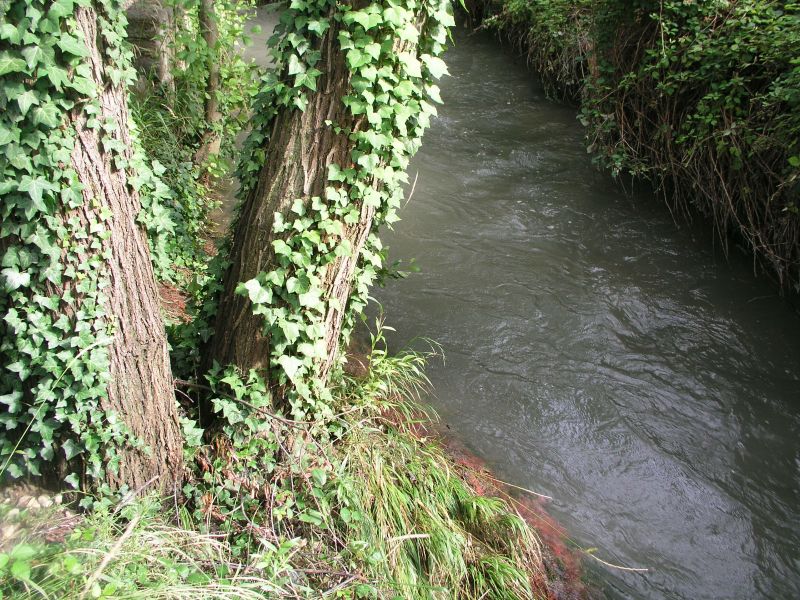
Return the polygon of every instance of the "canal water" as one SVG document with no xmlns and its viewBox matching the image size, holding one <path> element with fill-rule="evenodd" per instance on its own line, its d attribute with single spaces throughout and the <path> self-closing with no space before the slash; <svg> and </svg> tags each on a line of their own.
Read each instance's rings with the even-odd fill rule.
<svg viewBox="0 0 800 600">
<path fill-rule="evenodd" d="M 754 276 L 751 262 L 737 253 L 728 263 L 706 227 L 677 226 L 663 203 L 652 192 L 630 196 L 590 164 L 574 109 L 549 102 L 531 74 L 490 38 L 460 32 L 446 57 L 452 76 L 442 81 L 444 103 L 409 171 L 416 188 L 393 231 L 383 236 L 393 259 L 415 260 L 422 271 L 374 293 L 396 331 L 390 339 L 392 349 L 425 344 L 413 339 L 426 336 L 441 344 L 446 360 L 431 363 L 428 373 L 435 390 L 430 401 L 453 430 L 504 479 L 553 497 L 548 509 L 566 526 L 574 541 L 608 563 L 649 569 L 645 573 L 622 571 L 585 558 L 609 598 L 749 599 L 800 599 L 800 319 L 769 283 Z"/>
</svg>

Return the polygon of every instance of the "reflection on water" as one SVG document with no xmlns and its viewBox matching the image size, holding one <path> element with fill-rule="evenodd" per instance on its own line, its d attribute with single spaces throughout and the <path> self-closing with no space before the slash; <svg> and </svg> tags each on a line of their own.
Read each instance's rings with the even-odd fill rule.
<svg viewBox="0 0 800 600">
<path fill-rule="evenodd" d="M 384 237 L 393 258 L 416 258 L 422 272 L 376 293 L 397 333 L 391 340 L 396 348 L 421 335 L 442 343 L 448 361 L 428 370 L 437 391 L 432 403 L 461 436 L 506 479 L 555 497 L 551 508 L 581 545 L 600 547 L 598 555 L 614 563 L 651 568 L 646 575 L 607 570 L 601 574 L 611 597 L 674 598 L 800 598 L 800 321 L 769 285 L 753 277 L 749 262 L 739 257 L 728 264 L 708 239 L 711 233 L 677 229 L 663 205 L 651 197 L 630 199 L 590 165 L 573 110 L 548 103 L 530 75 L 485 37 L 459 35 L 447 58 L 453 75 L 442 83 L 445 103 L 410 170 L 420 172 L 415 192 L 394 232 Z"/>
</svg>

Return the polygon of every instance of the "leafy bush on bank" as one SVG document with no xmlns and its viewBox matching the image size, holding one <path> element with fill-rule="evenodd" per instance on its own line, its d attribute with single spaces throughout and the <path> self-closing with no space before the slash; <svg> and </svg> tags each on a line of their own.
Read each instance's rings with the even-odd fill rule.
<svg viewBox="0 0 800 600">
<path fill-rule="evenodd" d="M 648 178 L 661 187 L 668 201 L 689 216 L 696 211 L 711 218 L 722 240 L 742 240 L 783 284 L 797 286 L 800 281 L 800 216 L 798 210 L 800 163 L 800 3 L 774 0 L 715 0 L 701 3 L 691 0 L 500 0 L 481 3 L 475 8 L 486 15 L 485 23 L 507 33 L 524 48 L 547 85 L 565 95 L 579 97 L 590 149 L 614 174 L 627 173 Z"/>
<path fill-rule="evenodd" d="M 471 12 L 482 22 L 482 27 L 500 31 L 526 58 L 529 64 L 539 75 L 548 95 L 563 100 L 574 102 L 579 99 L 586 80 L 589 76 L 589 58 L 592 42 L 590 36 L 591 30 L 592 8 L 597 0 L 508 0 L 502 2 L 498 0 L 468 4 Z"/>
<path fill-rule="evenodd" d="M 184 488 L 183 500 L 148 498 L 117 504 L 100 503 L 84 518 L 57 507 L 11 514 L 10 505 L 0 505 L 0 516 L 6 524 L 0 544 L 0 598 L 90 598 L 466 598 L 528 599 L 548 597 L 547 578 L 536 534 L 503 501 L 477 496 L 464 482 L 460 473 L 437 446 L 422 440 L 411 431 L 417 391 L 425 385 L 422 356 L 410 353 L 391 358 L 375 343 L 367 375 L 358 379 L 341 373 L 335 388 L 338 412 L 320 433 L 320 423 L 300 423 L 276 417 L 264 427 L 266 413 L 258 405 L 258 385 L 251 381 L 246 390 L 221 384 L 214 403 L 226 425 L 208 446 L 186 434 L 197 469 Z M 59 539 L 47 542 L 55 530 Z"/>
</svg>

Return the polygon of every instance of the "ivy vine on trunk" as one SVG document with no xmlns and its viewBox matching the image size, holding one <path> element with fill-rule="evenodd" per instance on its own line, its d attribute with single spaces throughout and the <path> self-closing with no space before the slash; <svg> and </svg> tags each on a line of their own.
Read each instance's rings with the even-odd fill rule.
<svg viewBox="0 0 800 600">
<path fill-rule="evenodd" d="M 290 404 L 295 415 L 322 414 L 328 409 L 325 381 L 337 362 L 339 345 L 348 337 L 353 317 L 366 303 L 368 289 L 381 265 L 381 245 L 374 232 L 379 225 L 395 221 L 409 157 L 415 153 L 440 97 L 434 81 L 447 71 L 440 57 L 447 40 L 447 29 L 454 24 L 450 4 L 445 0 L 410 0 L 346 3 L 329 0 L 292 0 L 271 43 L 277 67 L 269 76 L 255 103 L 254 125 L 240 165 L 241 204 L 233 227 L 216 315 L 215 332 L 206 356 L 220 364 L 235 364 L 243 373 L 254 369 L 281 390 L 279 395 Z"/>
<path fill-rule="evenodd" d="M 129 126 L 127 86 L 132 79 L 129 54 L 124 45 L 124 20 L 119 3 L 111 0 L 14 1 L 4 3 L 0 28 L 0 193 L 2 276 L 0 338 L 0 403 L 5 405 L 1 415 L 0 454 L 4 475 L 48 475 L 42 468 L 58 464 L 55 475 L 76 487 L 138 487 L 157 477 L 165 487 L 181 475 L 182 441 L 173 391 L 167 346 L 147 240 L 142 222 L 140 190 L 152 208 L 158 183 L 143 160 Z"/>
</svg>

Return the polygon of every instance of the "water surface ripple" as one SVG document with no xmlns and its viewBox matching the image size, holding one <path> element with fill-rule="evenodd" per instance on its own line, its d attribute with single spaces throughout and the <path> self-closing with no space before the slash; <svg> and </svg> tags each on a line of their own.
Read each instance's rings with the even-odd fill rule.
<svg viewBox="0 0 800 600">
<path fill-rule="evenodd" d="M 724 260 L 707 230 L 677 229 L 665 207 L 651 195 L 631 198 L 591 166 L 573 110 L 548 102 L 530 74 L 487 38 L 459 34 L 447 57 L 453 76 L 442 81 L 444 104 L 410 170 L 419 173 L 415 191 L 394 232 L 385 237 L 393 258 L 416 258 L 423 271 L 376 293 L 397 333 L 391 342 L 397 348 L 422 335 L 442 343 L 447 363 L 430 365 L 435 407 L 467 443 L 505 478 L 555 497 L 551 508 L 581 545 L 599 547 L 598 555 L 611 562 L 651 568 L 646 575 L 603 570 L 601 576 L 610 597 L 709 599 L 799 598 L 800 587 L 800 320 L 767 283 L 754 277 L 747 259 Z"/>
</svg>

